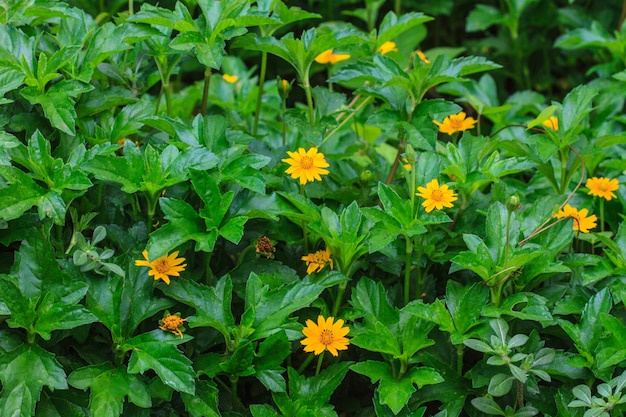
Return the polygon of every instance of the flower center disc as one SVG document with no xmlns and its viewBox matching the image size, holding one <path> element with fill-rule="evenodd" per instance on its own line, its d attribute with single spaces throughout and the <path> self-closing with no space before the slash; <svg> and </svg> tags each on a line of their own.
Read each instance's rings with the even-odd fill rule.
<svg viewBox="0 0 626 417">
<path fill-rule="evenodd" d="M 161 273 L 164 273 L 169 270 L 169 265 L 167 261 L 165 260 L 159 260 L 154 266 L 157 271 Z"/>
<path fill-rule="evenodd" d="M 326 329 L 325 329 L 321 331 L 320 338 L 320 342 L 325 345 L 327 345 L 331 344 L 334 340 L 334 336 L 332 330 Z"/>
<path fill-rule="evenodd" d="M 313 160 L 312 158 L 308 156 L 303 156 L 300 162 L 300 164 L 302 169 L 311 169 L 313 166 Z"/>
<path fill-rule="evenodd" d="M 443 193 L 439 190 L 433 190 L 431 194 L 431 199 L 434 201 L 442 201 L 443 199 Z"/>
</svg>

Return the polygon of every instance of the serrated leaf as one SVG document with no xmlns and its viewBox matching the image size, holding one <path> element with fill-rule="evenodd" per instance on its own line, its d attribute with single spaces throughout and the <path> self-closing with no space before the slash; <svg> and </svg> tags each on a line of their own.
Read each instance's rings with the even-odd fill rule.
<svg viewBox="0 0 626 417">
<path fill-rule="evenodd" d="M 0 398 L 0 413 L 4 416 L 30 416 L 34 415 L 36 405 L 43 387 L 48 386 L 51 390 L 58 389 L 67 389 L 66 375 L 61 366 L 57 361 L 54 355 L 42 349 L 36 345 L 22 345 L 16 349 L 0 356 L 0 381 L 2 381 L 3 389 Z"/>
<path fill-rule="evenodd" d="M 178 337 L 159 330 L 155 330 L 149 333 L 145 333 L 128 340 L 122 347 L 123 350 L 131 350 L 132 352 L 128 365 L 128 373 L 143 373 L 148 370 L 153 370 L 159 377 L 163 383 L 175 390 L 193 395 L 195 391 L 195 372 L 191 364 L 191 360 L 184 355 L 175 345 L 184 341 Z"/>
<path fill-rule="evenodd" d="M 213 381 L 199 380 L 196 383 L 196 391 L 194 396 L 186 393 L 181 393 L 181 397 L 185 405 L 185 408 L 191 417 L 222 417 L 218 407 L 218 397 L 219 391 Z"/>
</svg>

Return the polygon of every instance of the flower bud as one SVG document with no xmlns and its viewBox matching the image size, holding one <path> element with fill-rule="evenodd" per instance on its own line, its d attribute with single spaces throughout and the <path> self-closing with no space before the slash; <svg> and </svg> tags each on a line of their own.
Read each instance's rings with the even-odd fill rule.
<svg viewBox="0 0 626 417">
<path fill-rule="evenodd" d="M 278 93 L 282 100 L 286 99 L 291 89 L 291 83 L 286 80 L 281 78 L 282 77 L 277 77 Z"/>
<path fill-rule="evenodd" d="M 520 203 L 521 201 L 518 195 L 514 194 L 515 195 L 510 196 L 507 202 L 507 209 L 510 213 L 515 211 L 520 207 Z"/>
</svg>

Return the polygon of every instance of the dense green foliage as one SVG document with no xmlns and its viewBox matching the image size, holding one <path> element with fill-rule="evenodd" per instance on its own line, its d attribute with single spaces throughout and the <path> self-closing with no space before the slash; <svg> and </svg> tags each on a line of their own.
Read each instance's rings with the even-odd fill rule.
<svg viewBox="0 0 626 417">
<path fill-rule="evenodd" d="M 626 413 L 626 210 L 626 117 L 626 3 L 522 0 L 484 1 L 444 0 L 436 2 L 365 0 L 286 2 L 279 0 L 179 0 L 175 1 L 89 0 L 7 0 L 0 7 L 0 417 L 180 417 L 485 416 L 618 417 Z M 333 317 L 349 328 L 347 349 L 314 356 L 299 343 L 318 316 Z"/>
</svg>

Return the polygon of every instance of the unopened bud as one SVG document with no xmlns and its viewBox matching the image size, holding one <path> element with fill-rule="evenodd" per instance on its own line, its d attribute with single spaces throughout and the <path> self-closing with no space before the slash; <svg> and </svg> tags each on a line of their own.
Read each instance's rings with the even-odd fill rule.
<svg viewBox="0 0 626 417">
<path fill-rule="evenodd" d="M 515 195 L 510 196 L 507 202 L 507 209 L 509 212 L 513 212 L 517 210 L 520 206 L 521 201 L 518 195 L 514 194 Z"/>
</svg>

